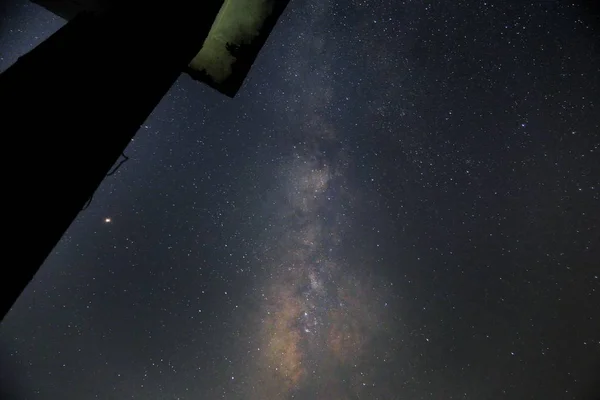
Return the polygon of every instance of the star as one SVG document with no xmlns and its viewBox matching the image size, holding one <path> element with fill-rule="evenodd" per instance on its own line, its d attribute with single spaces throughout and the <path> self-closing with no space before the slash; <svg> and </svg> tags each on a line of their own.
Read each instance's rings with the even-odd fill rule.
<svg viewBox="0 0 600 400">
<path fill-rule="evenodd" d="M 112 222 L 112 219 L 110 217 L 106 217 L 105 219 L 104 217 L 104 223 L 108 223 L 107 224 Z"/>
</svg>

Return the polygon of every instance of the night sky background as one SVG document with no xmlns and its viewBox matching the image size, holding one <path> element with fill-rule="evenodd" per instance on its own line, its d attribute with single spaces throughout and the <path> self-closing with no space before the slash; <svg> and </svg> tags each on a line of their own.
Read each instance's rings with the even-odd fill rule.
<svg viewBox="0 0 600 400">
<path fill-rule="evenodd" d="M 292 0 L 254 65 L 240 93 L 232 100 L 182 74 L 124 153 L 131 158 L 100 186 L 90 206 L 77 218 L 0 327 L 0 376 L 4 399 L 335 399 L 599 399 L 600 391 L 600 35 L 595 14 L 568 1 L 322 1 Z M 3 4 L 0 26 L 0 70 L 65 23 L 34 4 L 13 0 Z M 18 268 L 18 260 L 3 260 L 6 268 Z"/>
</svg>

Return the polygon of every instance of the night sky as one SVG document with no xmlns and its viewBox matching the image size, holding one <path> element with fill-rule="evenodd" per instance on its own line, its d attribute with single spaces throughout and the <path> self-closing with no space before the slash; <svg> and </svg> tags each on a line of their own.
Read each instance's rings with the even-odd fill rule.
<svg viewBox="0 0 600 400">
<path fill-rule="evenodd" d="M 568 1 L 291 1 L 234 100 L 182 75 L 124 152 L 130 159 L 102 183 L 89 207 L 81 213 L 0 326 L 0 377 L 6 399 L 241 399 L 246 400 L 461 399 L 599 399 L 600 387 L 600 33 L 595 16 Z M 64 23 L 39 7 L 21 0 L 5 3 L 0 30 L 0 66 L 2 70 Z M 23 151 L 23 167 L 38 167 Z M 18 260 L 3 261 L 8 268 L 18 268 Z"/>
</svg>

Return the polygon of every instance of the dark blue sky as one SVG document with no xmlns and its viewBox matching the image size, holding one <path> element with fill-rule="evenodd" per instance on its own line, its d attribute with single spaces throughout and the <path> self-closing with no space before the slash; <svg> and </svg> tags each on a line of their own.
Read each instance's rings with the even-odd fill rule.
<svg viewBox="0 0 600 400">
<path fill-rule="evenodd" d="M 443 5 L 417 1 L 291 1 L 236 98 L 230 99 L 182 75 L 125 152 L 130 159 L 101 185 L 88 209 L 82 212 L 0 326 L 0 365 L 4 390 L 24 399 L 596 399 L 600 392 L 600 249 L 600 36 L 596 17 L 562 1 L 525 2 L 457 1 Z M 33 4 L 8 1 L 0 27 L 0 69 L 6 69 L 14 60 L 64 23 Z"/>
</svg>

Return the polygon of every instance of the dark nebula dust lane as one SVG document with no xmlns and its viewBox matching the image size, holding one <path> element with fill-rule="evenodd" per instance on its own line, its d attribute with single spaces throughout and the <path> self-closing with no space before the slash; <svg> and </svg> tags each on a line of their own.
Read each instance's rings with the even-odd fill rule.
<svg viewBox="0 0 600 400">
<path fill-rule="evenodd" d="M 182 75 L 125 151 L 130 160 L 102 183 L 88 209 L 81 213 L 0 327 L 0 398 L 38 400 L 69 399 L 292 400 L 502 399 L 596 400 L 600 394 L 600 246 L 600 69 L 600 33 L 594 16 L 578 2 L 550 1 L 527 2 L 325 1 L 292 0 L 259 56 L 238 95 L 232 100 Z M 0 23 L 0 70 L 5 68 L 63 23 L 25 0 L 10 0 Z M 24 154 L 20 168 L 35 166 Z"/>
</svg>

